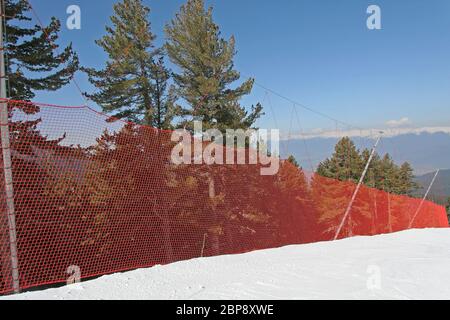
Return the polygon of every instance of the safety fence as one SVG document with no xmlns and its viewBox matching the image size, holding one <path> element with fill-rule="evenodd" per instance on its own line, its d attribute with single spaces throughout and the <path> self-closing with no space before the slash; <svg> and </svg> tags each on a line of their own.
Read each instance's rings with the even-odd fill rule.
<svg viewBox="0 0 450 320">
<path fill-rule="evenodd" d="M 89 277 L 205 256 L 239 253 L 286 245 L 332 240 L 345 212 L 355 188 L 354 183 L 337 181 L 302 171 L 287 161 L 282 161 L 279 172 L 272 176 L 260 175 L 260 165 L 174 165 L 170 159 L 172 149 L 171 132 L 114 120 L 87 107 L 63 107 L 8 100 L 9 124 L 1 129 L 8 129 L 10 146 L 3 140 L 2 177 L 0 184 L 0 252 L 1 258 L 0 293 L 11 293 L 18 287 L 22 289 L 62 282 L 73 276 Z M 362 186 L 339 238 L 358 235 L 372 235 L 403 230 L 411 227 L 448 227 L 445 208 L 427 201 L 419 208 L 421 200 L 392 194 Z M 12 165 L 4 167 L 4 156 L 11 158 Z"/>
</svg>

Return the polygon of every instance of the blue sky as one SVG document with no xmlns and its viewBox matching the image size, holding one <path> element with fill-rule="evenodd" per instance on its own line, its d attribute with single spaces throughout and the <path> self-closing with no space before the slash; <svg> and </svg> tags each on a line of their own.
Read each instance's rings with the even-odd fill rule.
<svg viewBox="0 0 450 320">
<path fill-rule="evenodd" d="M 236 68 L 244 74 L 255 77 L 257 82 L 294 100 L 331 116 L 363 128 L 384 127 L 387 121 L 404 119 L 403 125 L 420 126 L 445 126 L 450 124 L 450 0 L 419 1 L 361 0 L 336 1 L 331 0 L 212 0 L 206 2 L 214 6 L 214 16 L 225 37 L 235 35 L 237 45 Z M 101 67 L 105 58 L 104 52 L 93 42 L 104 34 L 115 0 L 29 0 L 45 24 L 52 15 L 61 18 L 63 25 L 61 43 L 72 42 L 84 66 Z M 242 101 L 246 105 L 262 101 L 267 114 L 258 124 L 264 127 L 291 128 L 292 115 L 292 104 L 271 94 L 267 95 L 264 89 L 256 86 L 253 93 Z M 151 21 L 154 32 L 158 35 L 157 44 L 161 45 L 164 40 L 163 27 L 174 15 L 184 1 L 178 0 L 144 0 L 145 4 L 152 8 Z M 84 103 L 74 85 L 70 85 L 60 91 L 49 93 L 38 93 L 36 101 L 60 104 L 78 105 Z M 304 110 L 298 109 L 299 114 L 304 130 L 335 128 L 334 122 Z M 73 4 L 80 5 L 82 16 L 82 30 L 66 30 L 66 7 Z M 380 6 L 382 15 L 382 30 L 368 30 L 366 26 L 367 8 L 371 3 Z M 93 90 L 84 75 L 78 73 L 76 77 L 83 91 Z M 294 122 L 292 130 L 299 129 Z"/>
</svg>

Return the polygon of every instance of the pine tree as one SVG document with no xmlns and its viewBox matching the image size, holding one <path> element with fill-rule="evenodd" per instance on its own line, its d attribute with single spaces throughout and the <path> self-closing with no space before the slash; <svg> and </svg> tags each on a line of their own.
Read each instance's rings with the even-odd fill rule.
<svg viewBox="0 0 450 320">
<path fill-rule="evenodd" d="M 6 62 L 7 82 L 10 98 L 26 100 L 32 99 L 35 95 L 34 91 L 46 90 L 50 91 L 54 91 L 69 83 L 79 66 L 78 58 L 73 49 L 71 44 L 64 48 L 60 54 L 56 53 L 59 46 L 56 43 L 58 39 L 61 25 L 59 20 L 54 17 L 51 18 L 51 22 L 45 27 L 35 25 L 31 27 L 26 25 L 33 20 L 26 14 L 31 8 L 26 0 L 3 0 L 5 7 L 5 16 L 6 28 L 4 46 L 5 46 Z"/>
<path fill-rule="evenodd" d="M 319 164 L 317 171 L 318 174 L 325 177 L 336 179 L 342 181 L 350 180 L 356 183 L 359 181 L 362 171 L 362 159 L 360 154 L 352 140 L 348 137 L 344 137 L 336 144 L 334 153 L 330 159 L 327 159 Z"/>
<path fill-rule="evenodd" d="M 411 166 L 408 162 L 404 162 L 399 169 L 398 173 L 397 188 L 399 194 L 403 194 L 405 195 L 412 196 L 414 192 L 418 188 L 418 184 L 414 181 L 414 177 L 413 170 Z"/>
<path fill-rule="evenodd" d="M 396 193 L 396 177 L 398 173 L 398 167 L 391 158 L 389 154 L 385 154 L 383 158 L 380 163 L 380 169 L 381 179 L 377 188 L 390 193 Z"/>
<path fill-rule="evenodd" d="M 143 5 L 141 0 L 125 0 L 114 5 L 114 15 L 110 17 L 113 27 L 106 26 L 107 34 L 95 42 L 108 54 L 108 60 L 104 69 L 98 70 L 91 68 L 83 68 L 98 91 L 87 96 L 103 107 L 104 112 L 116 112 L 113 116 L 119 118 L 160 128 L 169 128 L 174 114 L 173 104 L 175 100 L 173 89 L 169 88 L 168 81 L 171 73 L 164 65 L 161 49 L 155 48 L 154 43 L 156 37 L 151 30 L 151 25 L 147 18 L 151 9 Z"/>
<path fill-rule="evenodd" d="M 172 124 L 174 117 L 179 114 L 180 110 L 175 104 L 177 98 L 174 86 L 168 84 L 170 77 L 170 73 L 169 69 L 165 67 L 163 56 L 160 56 L 151 66 L 151 77 L 154 82 L 154 86 L 151 92 L 152 99 L 154 106 L 154 126 L 161 129 L 168 129 L 173 127 Z"/>
<path fill-rule="evenodd" d="M 375 188 L 381 188 L 381 181 L 383 178 L 383 174 L 381 170 L 381 160 L 379 155 L 375 152 L 373 157 L 369 165 L 368 170 L 364 179 L 364 184 L 370 187 Z M 366 165 L 369 160 L 371 152 L 369 149 L 364 149 L 361 154 L 362 162 L 362 169 Z M 362 176 L 362 170 L 361 173 Z"/>
<path fill-rule="evenodd" d="M 188 107 L 184 112 L 189 119 L 185 120 L 184 127 L 191 128 L 191 119 L 203 121 L 204 128 L 217 128 L 222 131 L 227 128 L 242 129 L 250 128 L 263 112 L 260 104 L 253 106 L 251 112 L 246 111 L 239 103 L 240 99 L 251 92 L 254 83 L 253 79 L 246 80 L 235 89 L 231 89 L 230 85 L 240 79 L 240 75 L 234 68 L 233 59 L 236 53 L 235 48 L 235 40 L 233 36 L 227 41 L 221 37 L 218 25 L 214 23 L 212 15 L 212 8 L 205 10 L 203 0 L 188 0 L 186 4 L 181 7 L 180 11 L 172 21 L 164 28 L 168 39 L 166 45 L 168 57 L 180 70 L 173 75 L 179 96 L 188 103 Z"/>
<path fill-rule="evenodd" d="M 295 166 L 295 167 L 300 168 L 300 166 L 296 159 L 293 155 L 290 155 L 287 160 L 289 162 Z"/>
<path fill-rule="evenodd" d="M 391 193 L 412 196 L 419 186 L 414 180 L 413 170 L 410 164 L 406 162 L 400 167 L 395 164 L 389 154 L 384 155 L 382 158 L 375 152 L 363 182 L 367 186 L 375 188 Z M 327 159 L 320 163 L 317 170 L 317 174 L 326 177 L 343 181 L 350 181 L 357 183 L 370 156 L 371 151 L 365 148 L 361 153 L 356 148 L 352 140 L 346 137 L 338 142 L 335 148 L 335 151 L 331 158 Z"/>
</svg>

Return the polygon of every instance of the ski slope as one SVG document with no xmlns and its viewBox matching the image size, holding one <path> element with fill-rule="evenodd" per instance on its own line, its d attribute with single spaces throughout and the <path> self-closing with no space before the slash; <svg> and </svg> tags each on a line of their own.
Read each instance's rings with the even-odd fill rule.
<svg viewBox="0 0 450 320">
<path fill-rule="evenodd" d="M 74 285 L 4 297 L 2 299 L 197 299 L 450 299 L 450 229 L 424 229 L 371 237 L 357 237 L 338 241 L 292 246 L 237 255 L 198 259 L 111 275 Z"/>
</svg>

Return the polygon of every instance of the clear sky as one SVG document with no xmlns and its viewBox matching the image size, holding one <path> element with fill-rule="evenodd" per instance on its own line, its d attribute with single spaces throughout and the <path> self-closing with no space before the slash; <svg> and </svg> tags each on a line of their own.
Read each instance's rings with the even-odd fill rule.
<svg viewBox="0 0 450 320">
<path fill-rule="evenodd" d="M 214 16 L 225 37 L 235 35 L 238 53 L 235 60 L 237 69 L 246 75 L 254 76 L 260 84 L 321 112 L 363 128 L 383 127 L 389 121 L 404 119 L 399 124 L 415 126 L 441 126 L 450 125 L 450 1 L 446 0 L 370 0 L 211 0 L 206 3 L 214 6 Z M 52 15 L 60 18 L 63 25 L 61 43 L 72 42 L 84 66 L 99 67 L 104 63 L 105 55 L 93 42 L 104 34 L 115 0 L 30 0 L 43 22 L 47 23 Z M 267 95 L 264 89 L 255 86 L 254 93 L 243 101 L 246 106 L 259 101 L 264 105 L 267 115 L 258 125 L 266 127 L 278 126 L 285 130 L 291 126 L 292 104 L 271 94 Z M 145 4 L 152 8 L 151 21 L 154 32 L 159 36 L 157 42 L 160 46 L 164 40 L 163 27 L 174 15 L 184 0 L 144 0 Z M 70 85 L 55 93 L 39 93 L 35 100 L 41 102 L 77 105 L 84 103 L 74 85 Z M 298 110 L 305 130 L 334 127 L 333 122 L 303 110 Z M 73 4 L 81 7 L 82 30 L 68 30 L 65 26 L 67 7 Z M 366 26 L 367 17 L 366 8 L 372 4 L 377 4 L 381 9 L 382 30 L 368 30 Z M 84 75 L 78 73 L 76 77 L 83 91 L 93 90 Z"/>
</svg>

